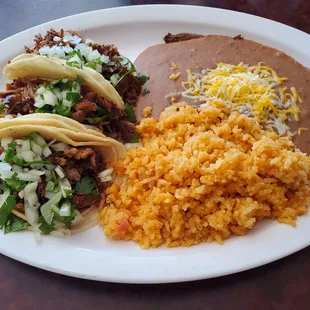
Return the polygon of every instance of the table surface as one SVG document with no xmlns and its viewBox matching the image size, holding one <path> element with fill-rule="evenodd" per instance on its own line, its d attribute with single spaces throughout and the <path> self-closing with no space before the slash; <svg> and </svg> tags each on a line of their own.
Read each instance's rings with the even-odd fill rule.
<svg viewBox="0 0 310 310">
<path fill-rule="evenodd" d="M 256 269 L 234 275 L 213 279 L 188 283 L 157 285 L 126 285 L 95 282 L 71 278 L 43 271 L 12 260 L 0 255 L 0 309 L 10 310 L 81 309 L 129 309 L 206 309 L 210 310 L 217 309 L 265 309 L 286 309 L 290 310 L 309 309 L 310 299 L 310 260 L 310 247 L 281 260 Z M 43 0 L 0 0 L 0 18 L 2 25 L 0 29 L 0 40 L 20 31 L 44 22 L 65 16 L 92 10 L 116 6 L 158 3 L 204 5 L 246 12 L 278 21 L 300 29 L 310 34 L 310 0 L 246 0 L 148 1 L 138 0 L 134 1 L 120 0 L 55 0 L 51 1 Z"/>
</svg>

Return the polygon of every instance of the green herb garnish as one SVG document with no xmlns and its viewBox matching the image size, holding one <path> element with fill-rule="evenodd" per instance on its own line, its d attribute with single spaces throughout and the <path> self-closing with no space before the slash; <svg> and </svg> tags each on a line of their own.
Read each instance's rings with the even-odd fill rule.
<svg viewBox="0 0 310 310">
<path fill-rule="evenodd" d="M 86 120 L 87 120 L 89 124 L 97 124 L 101 122 L 107 122 L 108 120 L 108 116 L 106 115 L 102 117 L 86 118 Z"/>
<path fill-rule="evenodd" d="M 138 143 L 139 142 L 140 134 L 136 132 L 134 132 L 131 138 L 130 143 Z"/>
<path fill-rule="evenodd" d="M 25 230 L 26 228 L 30 226 L 30 224 L 26 221 L 18 217 L 11 213 L 8 217 L 7 221 L 4 227 L 4 233 L 16 232 L 21 230 Z"/>
<path fill-rule="evenodd" d="M 12 161 L 16 147 L 16 143 L 14 142 L 12 142 L 8 144 L 8 148 L 5 154 L 5 156 L 3 160 L 3 162 L 8 163 Z"/>
<path fill-rule="evenodd" d="M 12 191 L 16 191 L 18 192 L 22 190 L 26 187 L 27 183 L 26 181 L 19 180 L 17 177 L 17 173 L 14 173 L 11 178 L 7 178 L 4 180 L 5 186 L 12 190 Z"/>
<path fill-rule="evenodd" d="M 3 204 L 0 208 L 0 229 L 2 229 L 6 223 L 10 214 L 16 203 L 16 200 L 14 196 L 13 195 L 9 195 L 5 202 Z"/>
<path fill-rule="evenodd" d="M 150 90 L 146 88 L 144 88 L 142 92 L 142 96 L 144 96 L 150 93 Z"/>
<path fill-rule="evenodd" d="M 38 222 L 38 223 L 42 225 L 39 226 L 40 230 L 45 234 L 48 234 L 54 230 L 54 223 L 52 222 L 50 226 L 45 220 L 43 216 L 40 216 Z"/>
<path fill-rule="evenodd" d="M 143 85 L 150 79 L 150 77 L 143 74 L 139 74 L 138 73 L 137 78 L 140 82 L 142 86 Z"/>
<path fill-rule="evenodd" d="M 125 107 L 125 113 L 127 114 L 128 118 L 129 121 L 133 123 L 137 122 L 136 121 L 136 119 L 133 108 L 128 104 L 126 102 Z"/>
<path fill-rule="evenodd" d="M 87 176 L 81 179 L 76 185 L 75 189 L 77 193 L 86 194 L 91 194 L 95 188 L 96 186 L 93 180 Z"/>
</svg>

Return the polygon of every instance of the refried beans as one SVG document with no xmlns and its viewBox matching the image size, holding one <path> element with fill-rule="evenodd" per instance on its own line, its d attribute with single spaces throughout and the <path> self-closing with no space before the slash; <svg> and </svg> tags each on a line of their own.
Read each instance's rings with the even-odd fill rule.
<svg viewBox="0 0 310 310">
<path fill-rule="evenodd" d="M 310 100 L 310 70 L 300 64 L 292 58 L 279 50 L 244 39 L 240 36 L 233 38 L 225 36 L 215 35 L 211 35 L 199 37 L 201 35 L 181 34 L 174 35 L 168 34 L 165 38 L 165 42 L 170 44 L 160 44 L 148 48 L 139 55 L 135 62 L 136 67 L 138 72 L 142 72 L 151 78 L 145 85 L 149 93 L 139 98 L 136 109 L 136 115 L 138 120 L 142 120 L 143 109 L 148 106 L 152 107 L 153 111 L 152 115 L 157 118 L 164 108 L 170 105 L 170 97 L 181 92 L 182 88 L 181 82 L 186 80 L 187 75 L 186 70 L 189 69 L 195 72 L 199 72 L 203 69 L 209 68 L 212 69 L 216 67 L 216 63 L 223 62 L 235 65 L 241 62 L 251 65 L 255 65 L 259 62 L 264 62 L 274 69 L 279 75 L 288 78 L 288 81 L 283 84 L 283 86 L 296 88 L 302 100 L 300 118 L 299 122 L 289 120 L 288 124 L 293 131 L 297 131 L 299 127 L 309 127 L 310 111 L 308 104 Z M 295 136 L 294 141 L 299 148 L 304 152 L 310 153 L 310 134 L 305 132 L 300 135 Z M 181 75 L 175 80 L 168 79 L 172 72 L 171 67 L 172 62 L 178 66 L 177 72 Z"/>
</svg>

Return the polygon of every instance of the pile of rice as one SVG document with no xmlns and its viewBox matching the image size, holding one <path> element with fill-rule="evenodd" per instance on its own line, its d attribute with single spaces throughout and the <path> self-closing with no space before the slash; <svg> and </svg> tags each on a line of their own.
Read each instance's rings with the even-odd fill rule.
<svg viewBox="0 0 310 310">
<path fill-rule="evenodd" d="M 288 137 L 278 137 L 276 133 L 265 131 L 252 119 L 226 109 L 223 103 L 214 101 L 203 105 L 197 110 L 185 104 L 178 104 L 167 108 L 161 115 L 159 121 L 149 118 L 143 120 L 137 129 L 141 134 L 140 147 L 130 149 L 125 158 L 113 165 L 115 181 L 107 190 L 107 205 L 101 212 L 99 218 L 106 235 L 113 239 L 134 240 L 144 248 L 156 247 L 165 243 L 168 247 L 189 246 L 203 242 L 221 242 L 232 235 L 245 235 L 260 219 L 269 218 L 295 226 L 297 216 L 307 213 L 307 206 L 310 202 L 309 172 L 310 158 L 299 151 Z"/>
</svg>

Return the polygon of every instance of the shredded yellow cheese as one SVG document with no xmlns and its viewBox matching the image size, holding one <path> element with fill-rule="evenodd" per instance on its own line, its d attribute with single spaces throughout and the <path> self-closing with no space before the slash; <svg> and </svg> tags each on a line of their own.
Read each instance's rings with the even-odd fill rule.
<svg viewBox="0 0 310 310">
<path fill-rule="evenodd" d="M 176 101 L 176 99 L 173 95 L 170 99 L 171 104 L 175 103 Z"/>
<path fill-rule="evenodd" d="M 275 70 L 261 62 L 256 65 L 252 66 L 241 63 L 237 65 L 233 65 L 224 63 L 219 63 L 215 69 L 202 70 L 201 74 L 193 74 L 191 70 L 187 70 L 187 81 L 181 83 L 184 89 L 182 96 L 189 99 L 197 99 L 202 103 L 214 99 L 220 99 L 224 101 L 230 109 L 249 116 L 256 118 L 258 122 L 268 128 L 276 129 L 280 135 L 287 134 L 292 134 L 285 122 L 289 117 L 293 117 L 297 121 L 299 120 L 300 108 L 297 103 L 303 103 L 295 87 L 291 87 L 289 91 L 287 87 L 279 87 L 288 79 L 279 76 Z"/>
<path fill-rule="evenodd" d="M 170 80 L 174 80 L 178 79 L 178 77 L 182 74 L 179 72 L 175 74 L 173 72 L 169 77 Z"/>
<path fill-rule="evenodd" d="M 299 136 L 302 132 L 303 131 L 308 131 L 308 128 L 300 127 L 298 130 L 298 134 Z"/>
<path fill-rule="evenodd" d="M 178 69 L 178 67 L 173 61 L 171 64 L 170 70 L 173 71 Z"/>
</svg>

